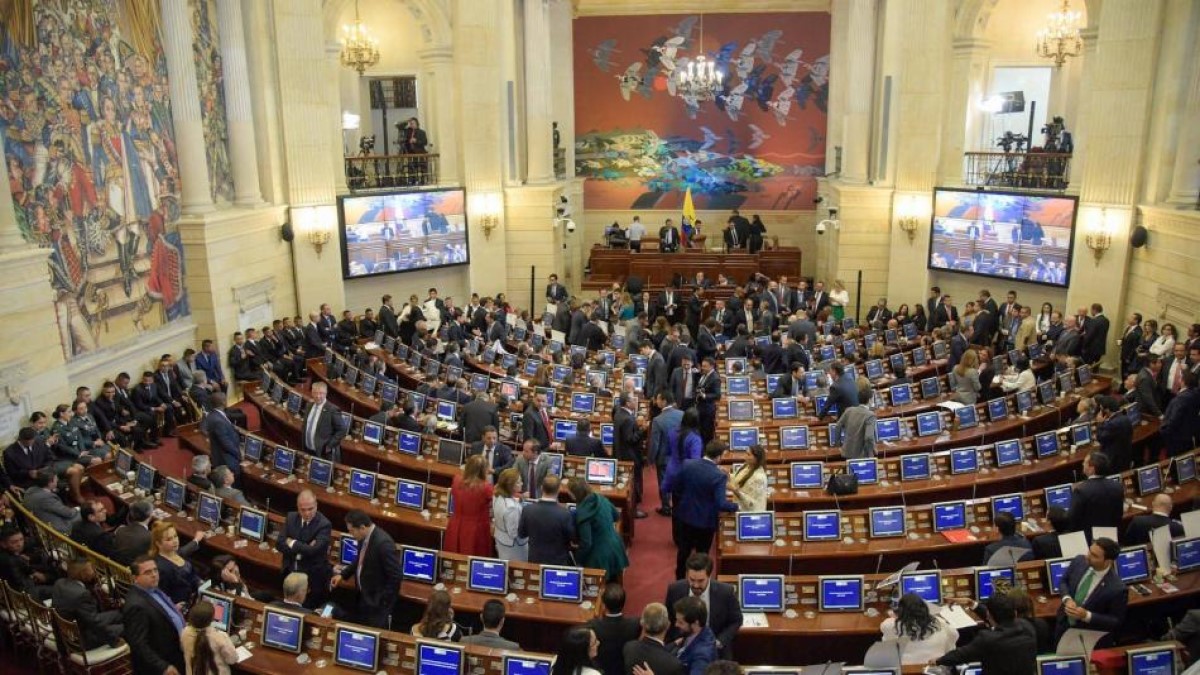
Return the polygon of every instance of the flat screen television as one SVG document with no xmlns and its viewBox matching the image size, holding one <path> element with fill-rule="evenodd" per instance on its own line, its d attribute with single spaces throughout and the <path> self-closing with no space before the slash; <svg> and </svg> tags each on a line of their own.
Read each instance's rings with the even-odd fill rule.
<svg viewBox="0 0 1200 675">
<path fill-rule="evenodd" d="M 942 600 L 940 571 L 935 571 L 909 572 L 901 575 L 900 586 L 901 595 L 914 593 L 927 602 L 940 605 Z"/>
<path fill-rule="evenodd" d="M 338 206 L 344 279 L 357 278 L 466 264 L 470 263 L 465 189 L 460 188 L 412 190 L 339 197 Z"/>
<path fill-rule="evenodd" d="M 372 631 L 339 624 L 336 628 L 335 647 L 335 661 L 337 665 L 371 672 L 375 672 L 377 668 L 379 659 L 380 635 L 379 631 Z"/>
<path fill-rule="evenodd" d="M 743 611 L 758 612 L 783 612 L 786 597 L 785 588 L 785 579 L 783 575 L 738 575 L 738 593 L 739 601 Z"/>
<path fill-rule="evenodd" d="M 262 644 L 277 649 L 293 653 L 301 652 L 304 632 L 304 615 L 267 607 L 263 613 L 262 636 L 261 640 Z"/>
<path fill-rule="evenodd" d="M 928 268 L 981 276 L 1011 279 L 1057 287 L 1066 287 L 1070 280 L 1072 254 L 1078 199 L 1070 196 L 1047 196 L 998 191 L 981 191 L 973 189 L 935 188 L 928 262 Z"/>
</svg>

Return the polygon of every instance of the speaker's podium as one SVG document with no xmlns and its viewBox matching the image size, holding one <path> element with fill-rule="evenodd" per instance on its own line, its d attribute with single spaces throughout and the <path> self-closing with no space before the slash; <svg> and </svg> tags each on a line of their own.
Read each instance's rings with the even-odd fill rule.
<svg viewBox="0 0 1200 675">
<path fill-rule="evenodd" d="M 614 281 L 620 282 L 632 276 L 639 277 L 650 287 L 659 287 L 669 284 L 678 274 L 682 278 L 693 278 L 696 272 L 704 272 L 707 278 L 715 280 L 718 274 L 724 274 L 735 284 L 745 283 L 753 273 L 760 272 L 772 278 L 783 276 L 799 279 L 801 271 L 801 250 L 795 247 L 766 249 L 753 254 L 743 251 L 728 253 L 721 251 L 707 251 L 702 248 L 704 242 L 698 239 L 699 248 L 682 248 L 676 253 L 665 253 L 660 250 L 659 239 L 647 237 L 642 240 L 640 252 L 623 249 L 611 249 L 597 243 L 591 250 L 588 263 L 590 274 L 583 282 L 583 289 L 603 288 Z"/>
</svg>

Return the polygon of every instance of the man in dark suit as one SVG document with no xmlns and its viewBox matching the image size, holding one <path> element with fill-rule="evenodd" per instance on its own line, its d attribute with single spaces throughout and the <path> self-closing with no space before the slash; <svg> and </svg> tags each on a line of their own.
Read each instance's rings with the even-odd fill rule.
<svg viewBox="0 0 1200 675">
<path fill-rule="evenodd" d="M 1107 337 L 1110 326 L 1109 319 L 1103 315 L 1103 309 L 1101 303 L 1093 303 L 1090 310 L 1091 315 L 1087 322 L 1084 333 L 1082 348 L 1082 357 L 1085 363 L 1093 364 L 1100 360 L 1105 354 L 1107 345 Z"/>
<path fill-rule="evenodd" d="M 36 430 L 32 427 L 24 427 L 19 430 L 17 440 L 5 449 L 3 455 L 3 462 L 5 471 L 14 485 L 21 488 L 27 488 L 32 485 L 38 474 L 42 469 L 50 466 L 52 458 L 51 453 L 45 442 L 39 438 Z"/>
<path fill-rule="evenodd" d="M 550 274 L 545 293 L 546 302 L 556 304 L 567 301 L 569 297 L 566 287 L 559 283 L 559 279 L 557 274 Z"/>
<path fill-rule="evenodd" d="M 1129 317 L 1120 339 L 1121 374 L 1126 375 L 1137 370 L 1137 354 L 1142 342 L 1143 335 L 1142 326 L 1142 317 L 1140 313 L 1134 312 Z"/>
<path fill-rule="evenodd" d="M 666 635 L 671 626 L 667 607 L 657 603 L 650 603 L 643 610 L 640 622 L 642 633 L 640 639 L 626 643 L 622 649 L 623 675 L 630 675 L 636 665 L 648 669 L 656 675 L 686 675 L 683 667 L 677 657 L 672 654 L 665 644 Z"/>
<path fill-rule="evenodd" d="M 950 356 L 946 367 L 953 370 L 969 347 L 970 339 L 973 330 L 972 326 L 967 326 L 963 332 L 955 331 L 953 336 L 950 340 Z"/>
<path fill-rule="evenodd" d="M 116 645 L 125 629 L 121 622 L 121 612 L 114 610 L 100 612 L 97 600 L 91 589 L 96 579 L 96 573 L 91 561 L 86 558 L 76 558 L 69 562 L 67 569 L 67 577 L 55 581 L 52 593 L 52 603 L 54 608 L 64 619 L 76 621 L 81 633 L 85 650 L 91 650 L 106 645 Z"/>
<path fill-rule="evenodd" d="M 648 425 L 643 417 L 637 416 L 630 393 L 622 393 L 615 403 L 617 408 L 614 412 L 614 440 L 613 455 L 620 461 L 630 461 L 634 462 L 633 491 L 632 498 L 635 511 L 635 518 L 646 518 L 646 513 L 639 508 L 643 494 L 643 468 L 645 462 L 643 448 L 644 435 Z"/>
<path fill-rule="evenodd" d="M 1138 402 L 1141 412 L 1156 417 L 1161 417 L 1163 413 L 1163 398 L 1159 383 L 1162 367 L 1162 361 L 1156 356 L 1151 355 L 1145 366 L 1137 370 L 1135 381 L 1134 399 Z"/>
<path fill-rule="evenodd" d="M 942 293 L 940 287 L 936 286 L 931 287 L 929 296 L 926 301 L 927 316 L 932 320 L 935 314 L 937 307 L 941 304 Z"/>
<path fill-rule="evenodd" d="M 995 592 L 985 603 L 987 609 L 986 616 L 990 628 L 979 631 L 974 639 L 964 647 L 950 651 L 937 660 L 936 664 L 952 670 L 960 665 L 973 662 L 981 662 L 984 674 L 993 675 L 1028 675 L 1036 671 L 1037 641 L 1035 633 L 1026 622 L 1016 622 L 1016 609 L 1011 596 Z"/>
<path fill-rule="evenodd" d="M 397 337 L 399 334 L 399 325 L 397 320 L 397 316 L 392 303 L 392 296 L 386 293 L 381 299 L 381 306 L 378 312 L 378 317 L 380 326 L 386 335 L 392 337 Z"/>
<path fill-rule="evenodd" d="M 1151 513 L 1135 516 L 1131 521 L 1126 530 L 1122 541 L 1125 546 L 1132 546 L 1150 543 L 1151 532 L 1161 527 L 1169 527 L 1171 538 L 1181 537 L 1185 535 L 1182 523 L 1171 518 L 1171 513 L 1174 505 L 1171 495 L 1161 493 L 1154 496 Z"/>
<path fill-rule="evenodd" d="M 207 432 L 210 444 L 210 456 L 214 466 L 228 466 L 235 476 L 235 482 L 239 482 L 241 475 L 241 465 L 240 438 L 236 429 L 225 411 L 225 395 L 221 392 L 216 392 L 209 398 L 212 408 L 205 418 L 204 427 Z"/>
<path fill-rule="evenodd" d="M 321 381 L 312 383 L 311 390 L 313 404 L 304 421 L 303 434 L 304 450 L 311 455 L 327 459 L 340 464 L 341 442 L 349 430 L 338 409 L 327 401 L 327 385 Z"/>
<path fill-rule="evenodd" d="M 603 675 L 625 675 L 623 652 L 625 644 L 638 639 L 641 630 L 637 619 L 623 615 L 627 595 L 619 583 L 613 582 L 605 585 L 601 598 L 605 611 L 604 615 L 591 619 L 587 625 L 594 633 L 599 643 L 595 664 Z"/>
<path fill-rule="evenodd" d="M 704 458 L 685 462 L 675 479 L 672 489 L 674 507 L 675 535 L 677 549 L 676 580 L 684 577 L 686 563 L 693 552 L 708 554 L 718 526 L 719 513 L 724 512 L 737 512 L 737 505 L 729 501 L 726 492 L 729 475 L 718 467 L 717 462 L 727 449 L 727 445 L 721 441 L 711 441 L 704 447 Z"/>
<path fill-rule="evenodd" d="M 850 408 L 858 404 L 858 393 L 856 381 L 840 360 L 833 360 L 827 370 L 828 376 L 832 384 L 829 395 L 823 408 L 817 411 L 818 417 L 825 417 L 836 404 L 840 415 Z"/>
<path fill-rule="evenodd" d="M 742 611 L 734 588 L 730 585 L 717 581 L 713 575 L 713 561 L 705 552 L 696 552 L 686 559 L 686 577 L 669 585 L 665 602 L 672 625 L 668 635 L 670 639 L 678 638 L 674 611 L 675 603 L 688 596 L 700 598 L 708 607 L 708 625 L 715 635 L 720 658 L 732 659 L 732 647 L 734 639 L 743 622 Z"/>
<path fill-rule="evenodd" d="M 1060 506 L 1051 506 L 1047 513 L 1047 519 L 1052 527 L 1052 531 L 1041 534 L 1033 538 L 1030 542 L 1035 559 L 1044 560 L 1062 557 L 1059 535 L 1071 531 L 1068 511 Z"/>
<path fill-rule="evenodd" d="M 310 580 L 308 575 L 302 572 L 291 572 L 286 574 L 282 583 L 282 598 L 269 603 L 270 606 L 277 607 L 301 614 L 312 614 L 316 611 L 307 605 L 309 601 L 309 590 Z"/>
<path fill-rule="evenodd" d="M 1059 609 L 1055 634 L 1055 644 L 1070 627 L 1108 632 L 1114 632 L 1124 620 L 1128 601 L 1128 590 L 1120 578 L 1115 564 L 1120 548 L 1115 541 L 1101 536 L 1092 543 L 1086 556 L 1077 556 L 1069 566 L 1061 582 L 1062 604 Z M 1111 641 L 1106 637 L 1102 643 Z"/>
<path fill-rule="evenodd" d="M 1083 471 L 1087 478 L 1074 487 L 1069 514 L 1072 531 L 1083 531 L 1090 542 L 1093 527 L 1118 527 L 1121 522 L 1124 509 L 1124 490 L 1122 484 L 1106 479 L 1111 472 L 1109 456 L 1098 450 L 1092 452 L 1085 461 Z"/>
<path fill-rule="evenodd" d="M 603 330 L 598 324 L 598 320 L 594 317 L 581 327 L 573 344 L 585 346 L 591 352 L 599 350 L 603 347 L 607 338 Z"/>
<path fill-rule="evenodd" d="M 720 376 L 716 371 L 715 361 L 711 356 L 701 361 L 700 372 L 696 386 L 696 406 L 699 414 L 701 435 L 704 442 L 712 441 L 715 432 L 716 407 L 722 396 L 720 380 Z"/>
<path fill-rule="evenodd" d="M 138 557 L 147 554 L 150 548 L 151 540 L 149 529 L 149 523 L 153 510 L 153 503 L 148 500 L 139 500 L 130 506 L 127 523 L 116 530 L 114 534 L 114 559 L 118 562 L 131 564 Z"/>
<path fill-rule="evenodd" d="M 648 459 L 655 466 L 661 504 L 657 510 L 660 515 L 668 516 L 672 514 L 670 494 L 662 488 L 666 474 L 666 469 L 671 452 L 669 445 L 670 434 L 679 430 L 684 413 L 675 404 L 674 394 L 668 389 L 658 392 L 655 406 L 661 411 L 652 419 L 648 453 Z"/>
<path fill-rule="evenodd" d="M 283 573 L 298 572 L 306 574 L 309 584 L 305 606 L 312 608 L 322 606 L 327 598 L 332 572 L 328 559 L 332 527 L 330 520 L 318 511 L 318 502 L 311 490 L 304 489 L 297 498 L 297 510 L 287 514 L 283 531 L 276 541 L 275 548 L 283 555 L 282 568 Z"/>
<path fill-rule="evenodd" d="M 472 444 L 467 456 L 482 454 L 490 471 L 489 480 L 494 483 L 502 471 L 512 466 L 515 461 L 514 455 L 510 447 L 498 441 L 498 434 L 496 426 L 489 425 L 484 427 L 480 440 Z"/>
<path fill-rule="evenodd" d="M 549 416 L 545 395 L 539 393 L 533 397 L 531 406 L 527 406 L 523 415 L 523 426 L 524 436 L 526 440 L 532 439 L 537 441 L 541 447 L 545 448 L 549 446 L 553 438 L 553 423 Z"/>
<path fill-rule="evenodd" d="M 462 418 L 465 442 L 472 443 L 479 441 L 483 436 L 488 427 L 498 428 L 500 424 L 498 408 L 490 394 L 484 393 L 462 406 Z"/>
<path fill-rule="evenodd" d="M 691 358 L 683 358 L 679 367 L 671 371 L 669 390 L 681 409 L 691 408 L 695 403 L 697 392 L 696 382 L 699 375 L 693 370 Z"/>
<path fill-rule="evenodd" d="M 541 482 L 541 497 L 533 503 L 527 505 L 522 509 L 519 521 L 518 537 L 529 539 L 528 561 L 535 564 L 570 566 L 575 564 L 571 554 L 571 545 L 576 536 L 574 519 L 570 511 L 559 504 L 558 499 L 560 479 L 552 474 L 547 474 Z"/>
<path fill-rule="evenodd" d="M 304 342 L 304 354 L 306 359 L 313 358 L 319 358 L 324 355 L 326 347 L 322 332 L 322 328 L 319 322 L 321 316 L 316 312 L 310 312 L 309 317 L 309 322 L 305 325 L 303 330 Z"/>
<path fill-rule="evenodd" d="M 732 219 L 729 220 L 722 232 L 725 249 L 727 253 L 735 251 L 743 247 L 745 242 L 739 236 L 736 229 L 733 225 Z"/>
<path fill-rule="evenodd" d="M 697 359 L 702 362 L 709 357 L 716 358 L 718 347 L 714 332 L 718 332 L 721 330 L 715 319 L 710 318 L 698 327 L 698 331 L 696 343 L 696 349 Z"/>
<path fill-rule="evenodd" d="M 589 420 L 585 418 L 576 422 L 576 434 L 566 440 L 565 445 L 566 454 L 571 456 L 592 457 L 601 458 L 609 456 L 600 438 L 594 438 L 590 435 L 591 427 Z"/>
<path fill-rule="evenodd" d="M 869 326 L 876 329 L 882 329 L 886 327 L 887 323 L 892 317 L 892 312 L 887 306 L 887 302 L 886 298 L 881 298 L 868 312 L 866 321 Z"/>
<path fill-rule="evenodd" d="M 390 625 L 392 607 L 396 600 L 402 576 L 402 567 L 396 551 L 394 540 L 381 528 L 376 527 L 369 516 L 361 510 L 353 509 L 346 514 L 347 531 L 358 541 L 358 557 L 355 564 L 345 566 L 338 575 L 333 578 L 332 587 L 336 588 L 341 582 L 355 578 L 358 600 L 352 621 L 387 630 Z"/>
<path fill-rule="evenodd" d="M 129 394 L 134 407 L 138 411 L 156 420 L 156 425 L 151 427 L 151 439 L 157 439 L 158 430 L 157 420 L 160 415 L 163 423 L 161 430 L 162 434 L 169 437 L 175 435 L 176 421 L 176 415 L 175 410 L 171 403 L 162 399 L 154 382 L 154 374 L 150 371 L 143 371 L 141 384 Z"/>
<path fill-rule="evenodd" d="M 640 344 L 640 353 L 648 360 L 644 379 L 643 394 L 651 401 L 660 392 L 666 390 L 668 383 L 668 374 L 666 362 L 662 355 L 655 350 L 652 342 L 647 339 Z"/>
<path fill-rule="evenodd" d="M 1120 401 L 1112 396 L 1097 396 L 1098 407 L 1096 419 L 1096 439 L 1101 451 L 1110 459 L 1110 468 L 1112 472 L 1121 472 L 1130 468 L 1133 460 L 1133 427 L 1129 416 L 1120 411 Z"/>
<path fill-rule="evenodd" d="M 936 307 L 933 315 L 931 316 L 933 328 L 939 328 L 946 325 L 951 322 L 958 323 L 959 319 L 957 308 L 953 305 L 951 295 L 944 295 Z"/>
<path fill-rule="evenodd" d="M 1193 448 L 1200 439 L 1200 389 L 1197 385 L 1197 374 L 1191 370 L 1186 370 L 1182 375 L 1183 387 L 1171 400 L 1165 410 L 1160 430 L 1164 446 L 1170 456 L 1177 456 Z"/>
<path fill-rule="evenodd" d="M 1017 548 L 1025 550 L 1017 555 L 1010 561 L 1008 555 L 1001 555 L 1005 565 L 1033 559 L 1030 541 L 1022 534 L 1017 533 L 1015 520 L 1011 514 L 1006 512 L 1001 512 L 994 517 L 994 526 L 1000 535 L 999 539 L 990 543 L 985 547 L 980 565 L 987 566 L 994 555 L 1006 548 Z"/>
<path fill-rule="evenodd" d="M 103 502 L 96 500 L 89 500 L 80 505 L 81 520 L 73 527 L 70 536 L 72 540 L 99 554 L 110 558 L 114 557 L 114 535 L 104 530 L 104 526 L 107 521 L 107 513 Z"/>
<path fill-rule="evenodd" d="M 996 315 L 988 310 L 982 309 L 976 313 L 971 325 L 972 331 L 970 340 L 971 344 L 981 347 L 987 347 L 991 346 L 994 340 L 996 329 Z"/>
<path fill-rule="evenodd" d="M 659 241 L 660 251 L 667 253 L 672 253 L 678 251 L 681 244 L 680 234 L 678 230 L 674 225 L 672 219 L 666 219 L 664 226 L 659 231 Z"/>
<path fill-rule="evenodd" d="M 52 589 L 50 585 L 54 579 L 53 570 L 36 564 L 27 551 L 24 534 L 15 524 L 9 523 L 0 528 L 0 579 L 6 582 L 16 591 L 27 594 L 40 602 L 52 596 Z"/>
<path fill-rule="evenodd" d="M 159 571 L 154 558 L 144 555 L 137 558 L 131 565 L 133 583 L 127 592 L 121 612 L 125 628 L 123 636 L 129 645 L 133 663 L 134 675 L 181 675 L 186 669 L 179 636 L 185 626 L 184 617 L 165 593 L 158 588 Z"/>
<path fill-rule="evenodd" d="M 1077 357 L 1081 355 L 1082 343 L 1082 339 L 1079 331 L 1077 327 L 1077 318 L 1074 316 L 1067 316 L 1064 320 L 1064 324 L 1063 329 L 1058 336 L 1053 342 L 1051 351 L 1056 355 L 1063 354 Z"/>
</svg>

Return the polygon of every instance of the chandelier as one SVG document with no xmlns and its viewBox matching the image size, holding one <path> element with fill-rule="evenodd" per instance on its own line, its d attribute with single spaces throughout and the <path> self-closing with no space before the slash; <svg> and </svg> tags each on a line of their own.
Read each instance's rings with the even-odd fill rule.
<svg viewBox="0 0 1200 675">
<path fill-rule="evenodd" d="M 698 101 L 714 100 L 722 90 L 723 82 L 723 73 L 718 69 L 715 61 L 707 58 L 703 53 L 704 20 L 701 14 L 700 21 L 700 37 L 697 46 L 698 56 L 694 59 L 687 62 L 685 67 L 680 67 L 675 70 L 676 88 L 677 94 L 681 97 Z"/>
<path fill-rule="evenodd" d="M 377 40 L 371 37 L 359 18 L 359 11 L 358 0 L 355 0 L 355 20 L 353 26 L 342 25 L 343 43 L 340 58 L 342 65 L 356 70 L 361 76 L 365 70 L 377 64 L 381 58 Z"/>
<path fill-rule="evenodd" d="M 1069 0 L 1063 0 L 1061 11 L 1048 15 L 1046 26 L 1038 31 L 1036 51 L 1039 56 L 1054 60 L 1056 67 L 1061 68 L 1067 58 L 1078 56 L 1082 50 L 1082 42 L 1078 25 L 1081 18 L 1081 13 L 1070 11 Z"/>
</svg>

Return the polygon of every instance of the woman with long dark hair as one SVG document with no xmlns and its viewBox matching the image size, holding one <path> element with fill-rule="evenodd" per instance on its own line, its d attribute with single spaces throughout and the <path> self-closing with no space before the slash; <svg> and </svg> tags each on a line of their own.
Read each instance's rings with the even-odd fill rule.
<svg viewBox="0 0 1200 675">
<path fill-rule="evenodd" d="M 188 624 L 180 635 L 180 639 L 186 667 L 186 675 L 230 675 L 230 666 L 238 662 L 237 652 L 229 636 L 212 625 L 215 614 L 215 607 L 209 601 L 203 600 L 193 606 L 187 617 Z"/>
<path fill-rule="evenodd" d="M 585 481 L 572 479 L 568 485 L 568 489 L 576 503 L 575 516 L 576 531 L 579 543 L 575 553 L 576 563 L 582 567 L 606 570 L 605 581 L 619 581 L 630 562 L 622 540 L 614 525 L 618 520 L 618 511 L 607 498 L 597 492 L 592 491 Z"/>
<path fill-rule="evenodd" d="M 550 675 L 600 675 L 599 671 L 592 665 L 598 651 L 599 641 L 592 630 L 586 626 L 576 626 L 567 630 L 561 644 L 552 670 Z"/>
<path fill-rule="evenodd" d="M 766 510 L 768 492 L 765 451 L 761 445 L 755 444 L 750 449 L 750 459 L 734 475 L 730 481 L 730 486 L 741 511 L 762 511 Z"/>
<path fill-rule="evenodd" d="M 903 665 L 921 665 L 929 663 L 939 658 L 954 648 L 958 638 L 958 631 L 939 617 L 932 615 L 925 600 L 913 592 L 901 597 L 893 614 L 880 624 L 883 642 L 900 641 L 901 660 Z"/>
<path fill-rule="evenodd" d="M 419 622 L 413 625 L 411 632 L 413 636 L 456 642 L 462 639 L 462 630 L 454 620 L 454 614 L 451 604 L 450 594 L 444 590 L 435 590 L 431 595 L 424 614 Z"/>
</svg>

